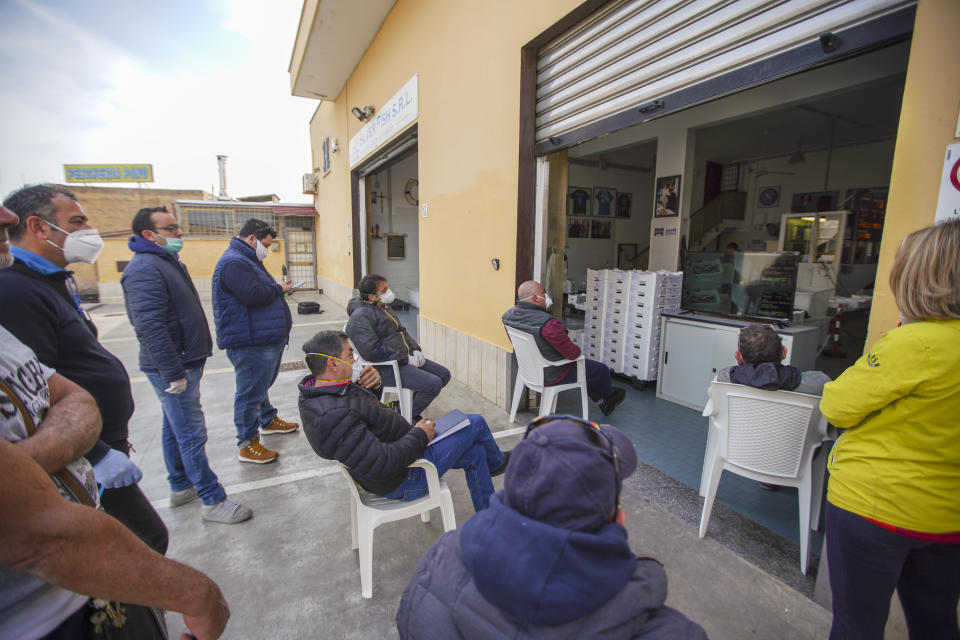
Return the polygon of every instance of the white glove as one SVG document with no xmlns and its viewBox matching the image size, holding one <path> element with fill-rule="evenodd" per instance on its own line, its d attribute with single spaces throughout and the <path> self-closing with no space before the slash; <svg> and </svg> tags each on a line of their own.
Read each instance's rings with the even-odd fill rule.
<svg viewBox="0 0 960 640">
<path fill-rule="evenodd" d="M 171 382 L 169 386 L 165 391 L 166 393 L 175 394 L 179 394 L 185 391 L 187 386 L 186 378 L 182 378 Z"/>
<path fill-rule="evenodd" d="M 97 483 L 108 489 L 115 489 L 138 483 L 142 477 L 142 472 L 137 465 L 121 452 L 111 448 L 104 457 L 93 466 L 94 473 Z"/>
<path fill-rule="evenodd" d="M 426 360 L 424 356 L 421 351 L 417 350 L 412 353 L 412 359 L 410 363 L 419 368 L 422 367 Z"/>
</svg>

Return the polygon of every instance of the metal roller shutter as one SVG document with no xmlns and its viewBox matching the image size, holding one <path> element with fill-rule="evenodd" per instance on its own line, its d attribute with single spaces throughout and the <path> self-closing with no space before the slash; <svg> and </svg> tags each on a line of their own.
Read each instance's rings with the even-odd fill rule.
<svg viewBox="0 0 960 640">
<path fill-rule="evenodd" d="M 621 0 L 608 5 L 538 51 L 536 106 L 536 139 L 537 143 L 591 124 L 609 116 L 650 103 L 661 97 L 817 40 L 821 34 L 847 29 L 915 4 L 913 0 L 683 0 Z"/>
</svg>

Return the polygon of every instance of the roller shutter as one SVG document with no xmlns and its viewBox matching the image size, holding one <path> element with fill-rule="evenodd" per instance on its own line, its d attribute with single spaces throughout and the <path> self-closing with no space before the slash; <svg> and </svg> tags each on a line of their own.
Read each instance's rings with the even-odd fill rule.
<svg viewBox="0 0 960 640">
<path fill-rule="evenodd" d="M 913 0 L 779 0 L 618 0 L 600 10 L 538 51 L 536 103 L 536 139 L 537 143 L 585 127 L 627 110 L 646 107 L 661 96 L 669 95 L 818 40 L 821 34 L 849 29 L 916 4 Z"/>
</svg>

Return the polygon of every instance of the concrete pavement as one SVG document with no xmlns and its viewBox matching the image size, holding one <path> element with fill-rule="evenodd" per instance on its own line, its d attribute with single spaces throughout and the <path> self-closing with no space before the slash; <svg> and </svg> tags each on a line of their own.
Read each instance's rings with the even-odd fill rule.
<svg viewBox="0 0 960 640">
<path fill-rule="evenodd" d="M 154 503 L 170 530 L 170 556 L 204 571 L 220 584 L 232 609 L 232 617 L 224 638 L 396 638 L 394 617 L 400 596 L 418 560 L 442 531 L 438 514 L 426 525 L 416 518 L 378 527 L 374 544 L 374 592 L 372 601 L 360 597 L 358 560 L 350 545 L 348 492 L 334 463 L 317 458 L 301 433 L 266 436 L 263 444 L 280 452 L 279 462 L 267 465 L 240 464 L 236 457 L 236 437 L 232 419 L 234 376 L 224 353 L 218 351 L 208 361 L 201 389 L 209 436 L 207 450 L 211 465 L 232 498 L 254 509 L 254 519 L 236 526 L 202 522 L 199 501 L 172 510 L 166 502 L 169 492 L 160 444 L 160 408 L 152 388 L 137 368 L 137 342 L 120 304 L 106 304 L 90 308 L 105 346 L 120 357 L 130 373 L 137 408 L 130 426 L 135 458 L 145 474 L 140 486 Z M 625 482 L 623 501 L 632 547 L 638 554 L 655 556 L 665 565 L 670 581 L 669 603 L 702 625 L 714 640 L 749 638 L 823 638 L 828 634 L 830 613 L 712 539 L 698 540 L 695 528 L 644 497 L 644 484 L 636 475 Z M 453 407 L 483 414 L 505 450 L 514 447 L 532 414 L 518 416 L 517 424 L 509 425 L 507 413 L 454 380 L 427 411 L 434 417 Z M 318 330 L 342 327 L 347 314 L 321 295 L 300 293 L 297 299 L 317 299 L 326 311 L 320 315 L 296 316 L 289 347 L 282 360 L 292 367 L 303 361 L 300 345 Z M 296 383 L 306 373 L 302 370 L 282 371 L 270 394 L 283 419 L 299 421 Z M 458 524 L 466 520 L 473 511 L 462 473 L 455 470 L 446 475 L 453 493 Z M 167 615 L 172 638 L 184 628 L 179 616 Z M 494 482 L 501 489 L 502 477 Z"/>
</svg>

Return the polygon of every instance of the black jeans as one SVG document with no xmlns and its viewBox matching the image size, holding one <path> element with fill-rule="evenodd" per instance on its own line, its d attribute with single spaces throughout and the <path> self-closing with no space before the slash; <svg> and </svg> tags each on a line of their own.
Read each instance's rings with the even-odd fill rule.
<svg viewBox="0 0 960 640">
<path fill-rule="evenodd" d="M 903 536 L 879 526 L 851 512 L 838 508 L 828 502 L 826 506 L 826 540 L 834 616 L 830 636 L 830 640 L 882 640 L 894 589 L 898 593 L 904 612 L 911 640 L 955 640 L 960 638 L 957 617 L 957 606 L 960 599 L 960 544 L 929 542 Z"/>
<path fill-rule="evenodd" d="M 164 523 L 149 501 L 136 484 L 116 489 L 105 489 L 101 497 L 101 506 L 105 512 L 115 518 L 134 533 L 145 543 L 160 554 L 164 555 L 168 547 L 168 532 Z"/>
</svg>

